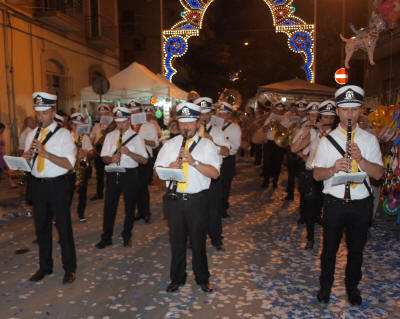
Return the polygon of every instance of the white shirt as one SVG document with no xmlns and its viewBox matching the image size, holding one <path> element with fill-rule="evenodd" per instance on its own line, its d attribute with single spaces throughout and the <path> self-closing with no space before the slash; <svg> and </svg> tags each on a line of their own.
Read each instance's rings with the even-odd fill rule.
<svg viewBox="0 0 400 319">
<path fill-rule="evenodd" d="M 100 156 L 103 157 L 108 156 L 112 157 L 117 149 L 117 144 L 120 138 L 120 131 L 117 129 L 106 135 Z M 148 159 L 148 156 L 143 139 L 138 133 L 133 139 L 132 139 L 124 146 L 128 148 L 130 152 L 134 153 Z M 120 167 L 129 168 L 133 168 L 138 167 L 138 163 L 128 155 L 121 154 Z M 124 134 L 122 138 L 122 144 L 135 133 L 130 127 Z M 112 163 L 106 166 L 115 166 L 115 163 Z"/>
<path fill-rule="evenodd" d="M 354 143 L 357 144 L 361 152 L 362 157 L 371 162 L 383 166 L 382 157 L 378 141 L 375 136 L 362 129 L 357 125 L 355 130 Z M 312 163 L 312 167 L 319 167 L 328 168 L 334 166 L 335 162 L 343 156 L 341 155 L 326 137 L 323 137 L 318 146 L 315 157 Z M 323 192 L 338 198 L 344 198 L 345 184 L 331 186 L 332 177 L 324 181 L 324 187 Z M 351 199 L 362 199 L 368 197 L 369 193 L 364 184 L 358 184 L 356 188 L 350 187 L 350 193 Z M 347 135 L 340 132 L 340 125 L 335 129 L 330 134 L 343 149 L 346 150 Z M 369 184 L 369 177 L 367 177 L 367 183 Z M 362 171 L 360 167 L 358 168 Z"/>
<path fill-rule="evenodd" d="M 225 143 L 230 146 L 229 147 L 229 151 L 230 155 L 235 155 L 237 152 L 240 146 L 241 142 L 241 131 L 240 127 L 236 124 L 232 122 L 229 122 L 230 123 L 232 123 L 228 126 L 228 121 L 227 123 L 223 125 L 222 129 L 225 139 Z"/>
<path fill-rule="evenodd" d="M 142 140 L 147 140 L 155 142 L 155 146 L 153 147 L 146 145 L 146 148 L 151 158 L 152 156 L 153 158 L 153 148 L 157 148 L 159 144 L 158 133 L 156 126 L 151 122 L 147 122 L 143 124 L 142 124 L 139 130 L 139 135 L 144 139 Z"/>
<path fill-rule="evenodd" d="M 25 143 L 27 136 L 32 130 L 28 125 L 20 134 L 19 139 L 19 150 L 25 151 Z"/>
<path fill-rule="evenodd" d="M 93 150 L 93 147 L 91 142 L 89 136 L 85 134 L 82 138 L 82 150 L 89 151 Z M 78 139 L 78 135 L 71 131 L 71 136 L 75 143 L 77 143 Z"/>
<path fill-rule="evenodd" d="M 73 167 L 74 167 L 76 159 L 76 149 L 75 144 L 73 140 L 69 131 L 63 128 L 59 128 L 57 132 L 53 135 L 51 137 L 45 145 L 45 149 L 50 153 L 56 156 L 61 157 L 67 158 Z M 64 168 L 59 166 L 47 159 L 44 160 L 44 170 L 40 174 L 37 170 L 38 158 L 37 156 L 34 166 L 31 171 L 32 175 L 38 178 L 46 178 L 55 177 L 66 174 L 68 170 Z M 28 135 L 26 139 L 25 148 L 25 153 L 29 150 L 33 139 L 38 128 L 34 128 Z M 54 120 L 53 123 L 44 129 L 50 129 L 51 133 L 57 128 L 57 124 Z M 39 140 L 41 139 L 43 132 L 43 128 L 39 136 Z"/>
<path fill-rule="evenodd" d="M 204 129 L 204 125 L 201 125 L 198 132 L 199 136 L 202 136 L 203 132 L 203 130 L 206 130 L 211 136 L 215 145 L 216 145 L 219 153 L 220 153 L 220 147 L 218 146 L 223 146 L 228 148 L 229 149 L 230 149 L 230 145 L 226 142 L 225 136 L 221 128 L 218 127 L 209 123 L 208 123 Z"/>
<path fill-rule="evenodd" d="M 318 139 L 318 132 L 316 129 L 312 128 L 310 130 L 310 141 L 308 145 L 300 151 L 305 155 L 308 156 L 311 150 L 311 146 L 314 141 L 314 140 Z M 301 137 L 299 136 L 305 135 L 304 130 L 305 132 L 305 127 L 303 127 L 297 131 L 294 138 L 292 143 L 294 143 Z"/>
<path fill-rule="evenodd" d="M 192 157 L 203 164 L 211 165 L 219 171 L 220 170 L 221 160 L 216 147 L 213 142 L 206 138 L 201 138 L 200 141 L 197 133 L 193 138 L 198 143 L 191 153 Z M 183 139 L 182 135 L 179 135 L 165 142 L 159 152 L 155 163 L 154 168 L 158 166 L 167 167 L 179 157 L 179 152 L 181 148 Z M 188 168 L 188 186 L 184 192 L 192 194 L 200 192 L 209 188 L 211 180 L 210 178 L 204 175 L 193 166 L 189 165 Z M 166 181 L 167 188 L 170 182 Z M 190 147 L 193 142 L 188 145 Z M 178 188 L 176 192 L 180 192 Z"/>
</svg>

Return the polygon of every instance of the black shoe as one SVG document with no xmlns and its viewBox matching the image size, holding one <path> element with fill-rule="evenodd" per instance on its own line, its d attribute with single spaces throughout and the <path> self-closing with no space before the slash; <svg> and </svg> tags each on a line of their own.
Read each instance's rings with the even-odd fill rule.
<svg viewBox="0 0 400 319">
<path fill-rule="evenodd" d="M 146 224 L 150 224 L 151 222 L 151 217 L 150 216 L 146 216 L 145 218 L 144 216 L 144 220 Z"/>
<path fill-rule="evenodd" d="M 167 286 L 166 291 L 169 292 L 176 292 L 182 284 L 174 283 L 176 282 L 172 282 Z"/>
<path fill-rule="evenodd" d="M 294 199 L 294 195 L 292 194 L 287 194 L 287 196 L 283 199 L 286 201 L 293 201 Z"/>
<path fill-rule="evenodd" d="M 124 239 L 123 242 L 123 246 L 126 247 L 132 247 L 132 240 L 130 239 Z"/>
<path fill-rule="evenodd" d="M 53 272 L 52 270 L 44 271 L 39 269 L 38 271 L 29 278 L 29 282 L 30 281 L 36 282 L 41 280 L 47 275 L 53 274 L 51 273 Z"/>
<path fill-rule="evenodd" d="M 306 250 L 312 250 L 313 248 L 313 241 L 307 241 L 307 242 L 304 248 Z"/>
<path fill-rule="evenodd" d="M 96 244 L 95 247 L 99 249 L 103 249 L 108 246 L 112 245 L 112 243 L 113 242 L 109 241 L 102 240 Z"/>
<path fill-rule="evenodd" d="M 330 299 L 330 291 L 329 289 L 325 289 L 321 288 L 318 293 L 317 296 L 318 301 L 320 302 L 327 303 L 325 304 L 329 303 Z"/>
<path fill-rule="evenodd" d="M 226 251 L 226 250 L 223 244 L 216 246 L 216 250 L 219 251 Z"/>
<path fill-rule="evenodd" d="M 362 304 L 362 298 L 358 289 L 352 291 L 351 292 L 347 292 L 348 296 L 348 299 L 351 305 L 358 305 L 358 306 Z"/>
<path fill-rule="evenodd" d="M 97 195 L 97 194 L 90 199 L 91 200 L 93 200 L 91 201 L 96 200 L 103 199 L 103 196 L 101 195 Z"/>
<path fill-rule="evenodd" d="M 261 188 L 265 188 L 265 189 L 269 187 L 269 182 L 268 181 L 264 181 L 261 186 Z"/>
<path fill-rule="evenodd" d="M 76 278 L 76 276 L 75 272 L 72 272 L 66 271 L 63 278 L 62 283 L 65 284 L 70 284 L 74 282 Z"/>
<path fill-rule="evenodd" d="M 199 285 L 202 291 L 206 292 L 208 293 L 213 291 L 213 289 L 209 283 L 210 282 L 206 282 L 204 283 L 200 283 Z"/>
<path fill-rule="evenodd" d="M 143 215 L 136 215 L 134 219 L 136 221 L 140 220 L 140 219 L 144 218 Z"/>
</svg>

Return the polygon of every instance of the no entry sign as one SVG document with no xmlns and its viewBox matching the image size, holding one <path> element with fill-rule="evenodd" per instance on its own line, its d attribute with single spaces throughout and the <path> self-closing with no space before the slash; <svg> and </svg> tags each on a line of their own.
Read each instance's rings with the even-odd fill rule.
<svg viewBox="0 0 400 319">
<path fill-rule="evenodd" d="M 345 68 L 339 68 L 335 73 L 335 80 L 338 84 L 343 85 L 347 83 L 348 79 L 348 74 Z"/>
</svg>

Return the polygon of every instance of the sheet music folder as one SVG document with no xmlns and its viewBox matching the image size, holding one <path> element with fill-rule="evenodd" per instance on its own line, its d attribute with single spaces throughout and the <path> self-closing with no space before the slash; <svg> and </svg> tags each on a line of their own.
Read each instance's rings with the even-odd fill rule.
<svg viewBox="0 0 400 319">
<path fill-rule="evenodd" d="M 367 176 L 368 175 L 364 172 L 350 173 L 345 173 L 341 172 L 336 174 L 332 177 L 331 184 L 331 185 L 335 185 L 346 184 L 347 182 L 361 184 Z"/>
<path fill-rule="evenodd" d="M 31 170 L 31 168 L 25 158 L 21 157 L 19 157 L 4 155 L 4 157 L 3 157 L 6 163 L 10 170 L 14 170 L 30 172 Z"/>
<path fill-rule="evenodd" d="M 156 167 L 156 171 L 158 175 L 158 176 L 161 180 L 170 181 L 185 182 L 185 178 L 184 173 L 182 169 L 167 168 L 161 167 Z"/>
</svg>

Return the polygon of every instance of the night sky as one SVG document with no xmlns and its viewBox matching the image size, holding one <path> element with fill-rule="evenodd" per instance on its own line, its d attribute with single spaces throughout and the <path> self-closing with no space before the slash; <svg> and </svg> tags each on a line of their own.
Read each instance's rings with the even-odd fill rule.
<svg viewBox="0 0 400 319">
<path fill-rule="evenodd" d="M 301 68 L 303 61 L 301 55 L 292 53 L 287 45 L 287 36 L 282 33 L 275 33 L 272 23 L 272 18 L 270 10 L 263 0 L 215 0 L 207 10 L 203 23 L 203 28 L 199 37 L 192 37 L 189 41 L 189 50 L 182 58 L 176 59 L 174 65 L 178 71 L 172 81 L 187 91 L 194 89 L 204 96 L 209 96 L 216 99 L 219 91 L 228 88 L 238 89 L 245 99 L 255 95 L 258 86 L 297 77 L 305 79 L 305 73 Z M 317 83 L 336 87 L 333 77 L 334 72 L 341 66 L 340 55 L 341 8 L 342 0 L 318 0 Z M 366 26 L 368 15 L 368 5 L 366 0 L 346 0 L 346 13 L 345 36 L 349 38 L 352 34 L 348 24 L 352 23 L 358 28 Z M 295 14 L 309 23 L 313 23 L 313 6 L 314 0 L 297 0 L 292 3 L 296 8 Z M 360 60 L 351 60 L 350 82 L 361 84 L 363 79 L 364 61 Z M 178 21 L 179 8 L 174 1 L 166 1 L 166 25 L 170 26 Z M 242 70 L 242 75 L 238 81 L 233 82 L 229 80 L 229 74 Z M 244 42 L 248 42 L 249 46 L 244 46 Z"/>
</svg>

